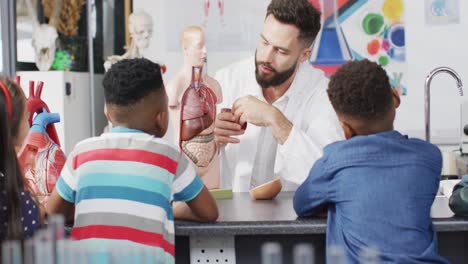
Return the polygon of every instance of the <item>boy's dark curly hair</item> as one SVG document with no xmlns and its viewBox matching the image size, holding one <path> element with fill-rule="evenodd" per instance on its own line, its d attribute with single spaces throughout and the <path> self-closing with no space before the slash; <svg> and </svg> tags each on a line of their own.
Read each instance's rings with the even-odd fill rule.
<svg viewBox="0 0 468 264">
<path fill-rule="evenodd" d="M 337 113 L 361 119 L 372 120 L 378 119 L 385 116 L 389 110 L 393 102 L 393 98 L 388 77 L 384 69 L 375 63 L 366 59 L 359 61 L 351 61 L 342 66 L 331 78 L 327 92 L 332 105 Z"/>
<path fill-rule="evenodd" d="M 137 102 L 151 93 L 160 89 L 164 89 L 164 85 L 162 79 L 160 65 L 143 58 L 138 58 L 136 59 L 128 59 L 122 60 L 113 65 L 105 75 L 103 82 L 105 98 L 107 104 L 111 104 L 123 106 L 128 106 Z"/>
<path fill-rule="evenodd" d="M 303 41 L 306 46 L 310 46 L 315 39 L 321 27 L 320 16 L 321 16 L 320 12 L 313 7 L 307 0 L 272 0 L 268 7 L 266 16 L 272 14 L 279 22 L 286 24 L 291 24 L 295 26 L 300 30 L 299 39 Z"/>
</svg>

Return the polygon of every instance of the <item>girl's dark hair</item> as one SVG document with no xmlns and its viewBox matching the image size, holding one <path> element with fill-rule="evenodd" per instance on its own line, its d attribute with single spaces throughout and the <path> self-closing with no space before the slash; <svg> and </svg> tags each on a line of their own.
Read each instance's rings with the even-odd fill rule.
<svg viewBox="0 0 468 264">
<path fill-rule="evenodd" d="M 3 215 L 6 211 L 6 216 L 1 218 L 7 221 L 7 230 L 6 239 L 23 239 L 23 233 L 21 219 L 21 202 L 20 193 L 23 186 L 23 176 L 18 162 L 14 144 L 14 136 L 18 134 L 19 125 L 23 117 L 25 105 L 25 99 L 24 94 L 19 86 L 6 77 L 0 75 L 0 80 L 7 88 L 11 99 L 12 113 L 12 117 L 9 121 L 8 111 L 4 93 L 0 91 L 0 181 L 0 190 L 5 202 L 0 209 Z"/>
</svg>

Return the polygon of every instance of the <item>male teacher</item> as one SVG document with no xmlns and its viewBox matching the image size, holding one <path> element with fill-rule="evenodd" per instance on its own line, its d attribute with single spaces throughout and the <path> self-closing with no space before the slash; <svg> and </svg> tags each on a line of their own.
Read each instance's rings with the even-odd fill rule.
<svg viewBox="0 0 468 264">
<path fill-rule="evenodd" d="M 313 68 L 308 62 L 312 45 L 320 29 L 320 13 L 306 0 L 272 0 L 268 7 L 262 33 L 256 48 L 255 57 L 234 64 L 218 71 L 215 77 L 222 87 L 223 99 L 221 107 L 231 108 L 231 112 L 218 113 L 215 125 L 215 139 L 220 147 L 221 171 L 221 187 L 231 188 L 236 192 L 245 192 L 257 186 L 280 177 L 283 184 L 283 191 L 293 191 L 304 181 L 315 161 L 321 157 L 323 146 L 343 138 L 342 131 L 326 92 L 328 80 L 321 71 Z"/>
</svg>

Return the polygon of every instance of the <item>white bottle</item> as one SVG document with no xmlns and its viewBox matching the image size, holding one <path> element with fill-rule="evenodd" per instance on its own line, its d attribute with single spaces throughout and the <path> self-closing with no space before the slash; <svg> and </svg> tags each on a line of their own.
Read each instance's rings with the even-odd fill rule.
<svg viewBox="0 0 468 264">
<path fill-rule="evenodd" d="M 330 264 L 347 264 L 346 256 L 343 247 L 339 246 L 330 246 L 328 249 L 328 256 L 327 263 Z"/>
<path fill-rule="evenodd" d="M 296 264 L 314 264 L 315 262 L 315 254 L 314 247 L 311 245 L 303 243 L 294 246 L 293 253 L 293 263 Z"/>
<path fill-rule="evenodd" d="M 11 241 L 6 241 L 2 243 L 2 263 L 21 264 L 22 262 L 21 244 L 19 240 L 9 240 Z"/>
<path fill-rule="evenodd" d="M 282 249 L 280 244 L 276 242 L 269 242 L 262 245 L 261 253 L 262 259 L 262 264 L 282 264 Z"/>
<path fill-rule="evenodd" d="M 363 248 L 359 256 L 359 263 L 362 264 L 379 264 L 380 262 L 379 251 L 374 248 L 368 247 L 364 248 Z"/>
</svg>

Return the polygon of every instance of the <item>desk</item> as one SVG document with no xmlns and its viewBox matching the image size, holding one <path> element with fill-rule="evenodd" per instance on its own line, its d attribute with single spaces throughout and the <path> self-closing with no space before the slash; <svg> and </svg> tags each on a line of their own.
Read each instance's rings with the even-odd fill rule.
<svg viewBox="0 0 468 264">
<path fill-rule="evenodd" d="M 190 241 L 192 241 L 192 252 L 200 248 L 194 249 L 194 240 L 199 239 L 205 241 L 210 241 L 212 245 L 218 245 L 224 249 L 222 253 L 213 249 L 212 253 L 217 255 L 219 262 L 214 261 L 206 262 L 206 258 L 194 263 L 237 263 L 246 264 L 253 263 L 257 264 L 261 263 L 260 252 L 261 245 L 265 242 L 280 242 L 283 248 L 283 263 L 292 263 L 292 249 L 296 243 L 309 243 L 314 245 L 316 254 L 316 263 L 325 263 L 325 242 L 326 218 L 297 219 L 292 204 L 293 192 L 286 192 L 279 195 L 276 199 L 268 201 L 256 201 L 251 199 L 248 193 L 234 193 L 233 198 L 228 200 L 217 200 L 220 216 L 216 223 L 200 223 L 185 221 L 175 221 L 176 247 L 176 264 L 190 263 Z M 453 217 L 445 219 L 434 219 L 434 224 L 438 233 L 439 247 L 439 253 L 450 260 L 452 264 L 465 263 L 468 258 L 468 219 Z M 229 252 L 228 246 L 233 246 L 236 262 L 232 262 L 229 258 L 222 257 Z M 196 252 L 200 255 L 210 253 L 208 249 L 204 253 Z"/>
</svg>

